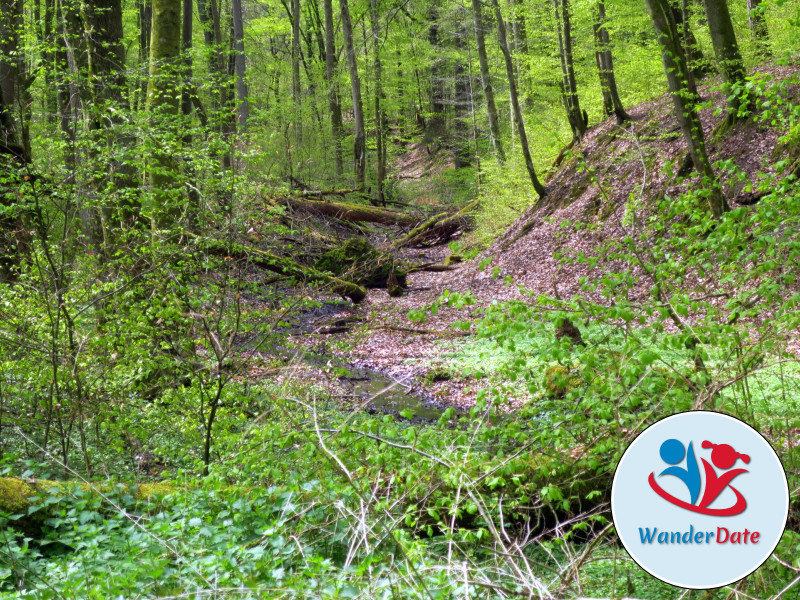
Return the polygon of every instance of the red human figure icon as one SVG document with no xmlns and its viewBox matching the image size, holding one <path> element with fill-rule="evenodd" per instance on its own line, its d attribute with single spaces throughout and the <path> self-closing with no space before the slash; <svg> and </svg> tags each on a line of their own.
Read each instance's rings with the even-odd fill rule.
<svg viewBox="0 0 800 600">
<path fill-rule="evenodd" d="M 725 472 L 718 476 L 715 470 L 705 459 L 701 459 L 704 467 L 706 484 L 704 494 L 699 506 L 703 508 L 709 506 L 730 483 L 736 476 L 749 471 L 740 468 Z M 739 458 L 747 465 L 750 461 L 749 455 L 736 452 L 729 444 L 715 444 L 706 440 L 701 445 L 703 449 L 713 448 L 711 455 L 712 463 L 718 468 L 724 470 L 733 466 Z M 741 509 L 731 514 L 737 514 L 743 511 L 746 506 L 746 501 L 739 491 L 731 486 L 731 490 L 736 494 L 737 502 L 733 508 L 737 509 L 741 505 Z"/>
</svg>

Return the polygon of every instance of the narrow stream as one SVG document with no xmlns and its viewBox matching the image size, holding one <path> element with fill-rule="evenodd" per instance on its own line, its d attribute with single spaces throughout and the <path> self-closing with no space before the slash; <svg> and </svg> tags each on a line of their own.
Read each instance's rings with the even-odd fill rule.
<svg viewBox="0 0 800 600">
<path fill-rule="evenodd" d="M 324 354 L 305 352 L 297 355 L 299 360 L 316 367 L 333 367 L 345 370 L 347 374 L 339 377 L 339 381 L 358 403 L 371 399 L 367 408 L 368 412 L 379 412 L 396 415 L 405 410 L 413 412 L 413 421 L 436 421 L 444 411 L 444 407 L 437 404 L 424 394 L 412 391 L 409 381 L 398 381 L 377 370 L 353 365 L 335 357 Z M 343 302 L 326 302 L 320 307 L 301 313 L 295 323 L 282 331 L 295 336 L 312 334 L 318 330 L 320 321 L 328 320 L 343 312 L 350 304 Z M 288 349 L 276 348 L 281 353 L 295 358 L 296 354 Z"/>
</svg>

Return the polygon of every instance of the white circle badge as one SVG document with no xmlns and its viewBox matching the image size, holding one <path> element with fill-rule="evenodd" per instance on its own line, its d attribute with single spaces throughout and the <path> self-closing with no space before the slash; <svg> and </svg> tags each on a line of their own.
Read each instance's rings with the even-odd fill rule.
<svg viewBox="0 0 800 600">
<path fill-rule="evenodd" d="M 694 411 L 673 415 L 655 423 L 638 436 L 623 454 L 614 476 L 611 499 L 613 520 L 620 540 L 631 557 L 648 573 L 669 584 L 691 589 L 710 589 L 730 584 L 752 573 L 772 554 L 785 528 L 789 505 L 788 485 L 782 465 L 769 443 L 755 430 L 738 419 L 716 412 Z"/>
</svg>

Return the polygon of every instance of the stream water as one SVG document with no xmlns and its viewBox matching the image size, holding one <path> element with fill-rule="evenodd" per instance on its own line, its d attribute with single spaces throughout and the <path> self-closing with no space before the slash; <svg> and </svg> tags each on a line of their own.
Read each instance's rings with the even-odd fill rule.
<svg viewBox="0 0 800 600">
<path fill-rule="evenodd" d="M 444 407 L 438 405 L 424 394 L 413 391 L 411 381 L 398 381 L 377 370 L 351 364 L 338 358 L 323 353 L 307 352 L 298 355 L 299 360 L 316 367 L 333 367 L 347 372 L 339 377 L 339 381 L 353 398 L 356 405 L 371 399 L 366 409 L 371 412 L 379 412 L 396 415 L 403 411 L 411 411 L 414 421 L 428 421 L 437 420 L 444 411 Z M 294 336 L 310 335 L 318 331 L 320 322 L 328 322 L 349 308 L 349 302 L 326 302 L 317 308 L 301 313 L 293 324 L 282 331 Z M 296 354 L 288 349 L 277 349 L 283 354 L 291 354 L 293 358 Z"/>
</svg>

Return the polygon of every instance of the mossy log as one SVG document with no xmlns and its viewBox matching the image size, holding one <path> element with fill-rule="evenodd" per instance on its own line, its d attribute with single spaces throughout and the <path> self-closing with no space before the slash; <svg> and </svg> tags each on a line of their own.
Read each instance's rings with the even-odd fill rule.
<svg viewBox="0 0 800 600">
<path fill-rule="evenodd" d="M 422 264 L 410 265 L 406 267 L 406 273 L 410 274 L 417 272 L 443 272 L 452 271 L 458 268 L 454 265 L 450 265 L 435 263 L 426 263 Z"/>
<path fill-rule="evenodd" d="M 235 242 L 226 241 L 192 235 L 201 249 L 210 254 L 245 260 L 263 269 L 304 281 L 324 284 L 333 292 L 350 299 L 353 303 L 358 303 L 366 297 L 367 293 L 365 288 L 355 283 L 331 276 L 312 267 L 305 266 L 289 259 L 277 256 L 267 251 Z"/>
<path fill-rule="evenodd" d="M 393 255 L 375 248 L 369 241 L 362 237 L 356 237 L 348 240 L 343 244 L 326 252 L 317 262 L 315 266 L 318 271 L 330 273 L 334 276 L 368 287 L 383 287 L 388 286 L 390 276 L 394 276 L 399 286 L 405 286 L 406 273 L 395 264 L 395 259 Z"/>
<path fill-rule="evenodd" d="M 301 210 L 314 214 L 318 214 L 353 222 L 367 222 L 388 225 L 413 225 L 420 219 L 417 215 L 389 209 L 369 206 L 360 204 L 319 200 L 313 200 L 305 197 L 291 196 L 284 200 L 292 209 Z"/>
<path fill-rule="evenodd" d="M 129 495 L 137 501 L 144 501 L 157 497 L 163 497 L 178 490 L 174 485 L 165 483 L 144 483 L 140 484 L 104 483 L 91 485 L 74 481 L 26 480 L 13 477 L 0 477 L 0 514 L 23 515 L 9 523 L 15 528 L 29 532 L 37 531 L 41 526 L 41 522 L 50 515 L 58 503 L 44 501 L 49 497 L 65 498 L 77 490 L 83 493 L 101 494 L 111 496 Z M 40 510 L 30 510 L 40 506 Z"/>
<path fill-rule="evenodd" d="M 474 200 L 455 213 L 441 213 L 429 219 L 393 243 L 392 247 L 399 248 L 425 244 L 433 245 L 447 242 L 458 230 L 467 230 L 473 226 L 473 220 L 470 213 L 478 207 L 479 201 Z"/>
</svg>

